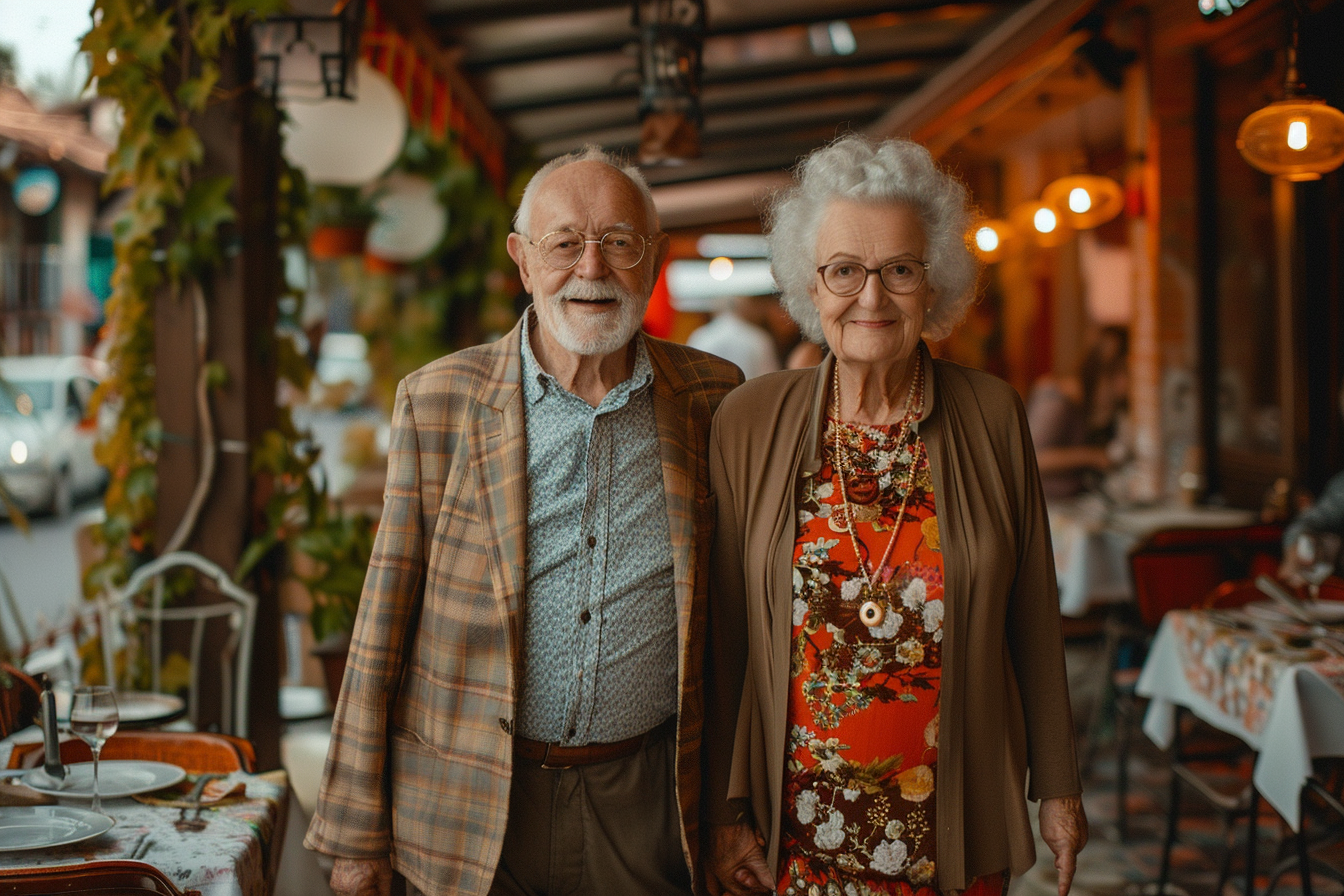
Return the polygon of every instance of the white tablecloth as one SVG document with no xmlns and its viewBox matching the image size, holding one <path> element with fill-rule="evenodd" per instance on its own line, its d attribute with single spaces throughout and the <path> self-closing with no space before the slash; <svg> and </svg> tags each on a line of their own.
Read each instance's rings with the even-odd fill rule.
<svg viewBox="0 0 1344 896">
<path fill-rule="evenodd" d="M 1151 699 L 1143 729 L 1158 746 L 1168 747 L 1173 739 L 1176 707 L 1185 707 L 1213 726 L 1239 737 L 1259 753 L 1253 775 L 1254 785 L 1295 831 L 1299 821 L 1299 792 L 1312 770 L 1312 757 L 1344 755 L 1344 659 L 1316 651 L 1290 650 L 1257 633 L 1223 625 L 1208 611 L 1177 611 L 1166 614 L 1150 650 L 1136 688 L 1139 694 Z"/>
<path fill-rule="evenodd" d="M 1083 617 L 1092 607 L 1112 603 L 1122 603 L 1132 599 L 1132 589 L 1127 554 L 1144 537 L 1165 528 L 1212 528 L 1248 525 L 1255 520 L 1251 512 L 1232 508 L 1169 506 L 1135 508 L 1110 508 L 1097 496 L 1088 495 L 1077 499 L 1049 503 L 1048 510 L 1059 589 L 1061 614 L 1071 617 Z"/>
</svg>

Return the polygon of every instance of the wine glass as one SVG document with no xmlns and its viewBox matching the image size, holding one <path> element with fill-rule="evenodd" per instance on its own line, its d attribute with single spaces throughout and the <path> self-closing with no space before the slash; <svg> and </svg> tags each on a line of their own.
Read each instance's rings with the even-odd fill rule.
<svg viewBox="0 0 1344 896">
<path fill-rule="evenodd" d="M 1341 547 L 1341 536 L 1332 532 L 1302 532 L 1294 542 L 1294 551 L 1299 573 L 1308 584 L 1312 601 L 1318 600 L 1321 585 L 1335 570 Z"/>
<path fill-rule="evenodd" d="M 100 751 L 104 743 L 116 732 L 119 722 L 119 714 L 113 688 L 105 686 L 80 686 L 75 689 L 70 714 L 70 730 L 90 746 L 93 763 L 93 791 L 92 810 L 97 813 L 102 812 L 98 784 L 98 767 Z"/>
</svg>

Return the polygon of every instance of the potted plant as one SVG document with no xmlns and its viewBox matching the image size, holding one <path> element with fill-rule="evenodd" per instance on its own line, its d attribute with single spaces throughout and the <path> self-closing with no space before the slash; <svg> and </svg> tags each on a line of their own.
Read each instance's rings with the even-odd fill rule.
<svg viewBox="0 0 1344 896">
<path fill-rule="evenodd" d="M 374 197 L 366 194 L 359 186 L 323 185 L 314 186 L 308 195 L 309 235 L 309 253 L 315 259 L 329 259 L 362 254 L 367 233 L 376 215 Z"/>
<path fill-rule="evenodd" d="M 334 702 L 340 686 L 350 637 L 372 549 L 374 525 L 368 514 L 346 511 L 339 502 L 330 500 L 325 484 L 318 484 L 310 474 L 319 450 L 297 451 L 298 433 L 286 436 L 283 428 L 267 432 L 253 460 L 253 474 L 263 474 L 272 489 L 264 507 L 267 526 L 245 549 L 233 577 L 241 582 L 264 556 L 283 545 L 286 551 L 288 588 L 303 588 L 315 645 L 313 652 L 322 660 L 327 687 Z"/>
</svg>

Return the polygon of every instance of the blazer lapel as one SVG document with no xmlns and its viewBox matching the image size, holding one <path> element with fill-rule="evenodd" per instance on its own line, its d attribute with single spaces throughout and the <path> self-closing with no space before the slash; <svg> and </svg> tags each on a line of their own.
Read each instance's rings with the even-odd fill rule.
<svg viewBox="0 0 1344 896">
<path fill-rule="evenodd" d="M 476 471 L 484 529 L 481 535 L 491 547 L 490 555 L 496 567 L 492 575 L 496 599 L 509 623 L 511 648 L 516 669 L 521 647 L 519 627 L 525 580 L 527 505 L 526 435 L 520 379 L 521 363 L 520 347 L 521 329 L 519 325 L 499 343 L 500 351 L 472 423 L 469 448 L 472 467 Z"/>
</svg>

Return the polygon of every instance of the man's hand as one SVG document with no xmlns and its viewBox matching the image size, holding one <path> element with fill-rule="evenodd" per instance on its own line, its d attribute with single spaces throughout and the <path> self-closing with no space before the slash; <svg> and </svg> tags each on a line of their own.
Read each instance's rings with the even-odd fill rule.
<svg viewBox="0 0 1344 896">
<path fill-rule="evenodd" d="M 393 872 L 390 860 L 385 858 L 367 860 L 343 858 L 335 858 L 329 885 L 336 896 L 390 896 Z"/>
<path fill-rule="evenodd" d="M 1041 800 L 1039 815 L 1039 825 L 1042 838 L 1055 855 L 1054 865 L 1058 875 L 1058 896 L 1068 896 L 1076 867 L 1076 855 L 1088 841 L 1088 826 L 1080 796 L 1069 796 Z"/>
<path fill-rule="evenodd" d="M 709 825 L 704 860 L 707 888 L 711 896 L 727 893 L 737 896 L 753 893 L 774 892 L 776 880 L 768 867 L 764 851 L 764 838 L 747 822 L 725 825 Z"/>
</svg>

